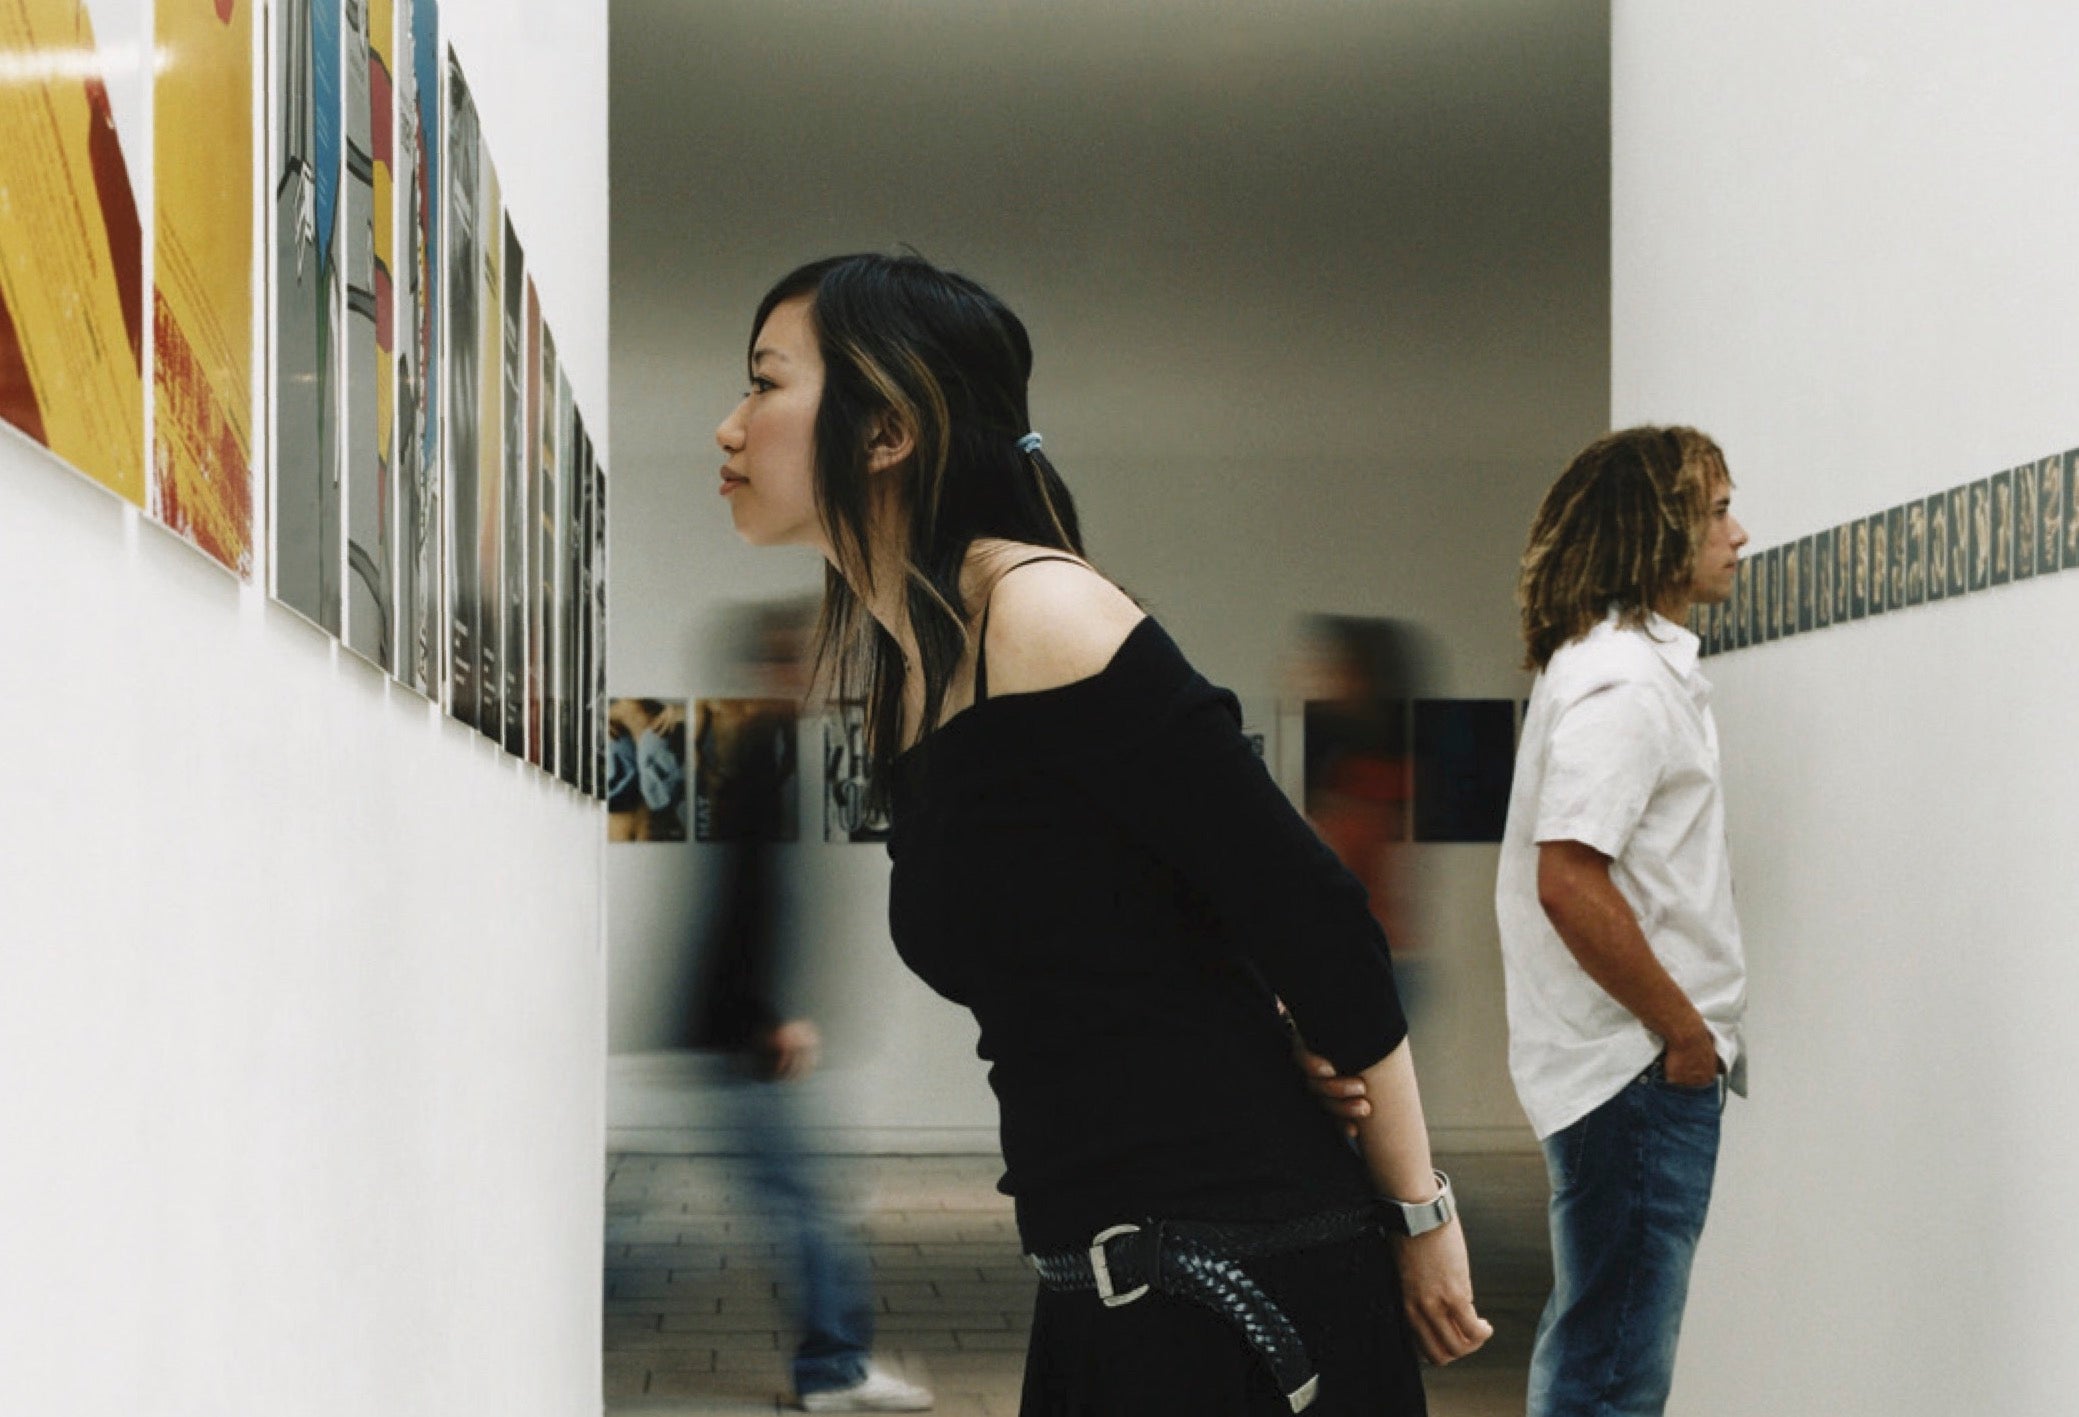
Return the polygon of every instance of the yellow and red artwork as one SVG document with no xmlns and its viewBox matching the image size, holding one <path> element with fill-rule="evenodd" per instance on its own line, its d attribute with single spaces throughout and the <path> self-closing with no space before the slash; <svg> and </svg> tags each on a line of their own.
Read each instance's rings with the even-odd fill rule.
<svg viewBox="0 0 2079 1417">
<path fill-rule="evenodd" d="M 154 97 L 154 421 L 149 508 L 157 519 L 244 578 L 254 570 L 253 423 L 254 211 L 253 0 L 157 0 L 155 27 L 158 72 Z"/>
<path fill-rule="evenodd" d="M 142 233 L 132 167 L 146 155 L 126 147 L 110 85 L 140 83 L 144 35 L 115 27 L 98 42 L 88 7 L 77 0 L 0 0 L 0 418 L 133 504 L 145 503 Z"/>
</svg>

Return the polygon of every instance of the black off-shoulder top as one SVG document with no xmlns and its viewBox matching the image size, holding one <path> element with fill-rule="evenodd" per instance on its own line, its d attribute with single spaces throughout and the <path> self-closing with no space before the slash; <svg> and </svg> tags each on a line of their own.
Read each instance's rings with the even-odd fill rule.
<svg viewBox="0 0 2079 1417">
<path fill-rule="evenodd" d="M 1238 702 L 1198 674 L 1154 619 L 1141 620 L 1100 674 L 1053 689 L 980 700 L 896 761 L 893 788 L 891 926 L 900 955 L 934 990 L 974 1011 L 1000 1112 L 1005 1178 L 1028 1250 L 1083 1244 L 1104 1225 L 1157 1218 L 1268 1219 L 1306 1213 L 1372 1194 L 1361 1164 L 1295 1068 L 1274 997 L 1284 1000 L 1310 1045 L 1347 1074 L 1382 1059 L 1406 1034 L 1384 942 L 1363 890 L 1291 806 L 1242 735 Z"/>
</svg>

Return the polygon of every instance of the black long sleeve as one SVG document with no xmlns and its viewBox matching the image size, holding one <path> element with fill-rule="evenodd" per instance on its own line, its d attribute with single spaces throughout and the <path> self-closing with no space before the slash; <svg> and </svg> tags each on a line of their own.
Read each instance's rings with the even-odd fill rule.
<svg viewBox="0 0 2079 1417">
<path fill-rule="evenodd" d="M 1225 934 L 1285 1002 L 1312 1049 L 1352 1075 L 1385 1057 L 1405 1036 L 1406 1024 L 1395 993 L 1385 938 L 1369 908 L 1366 892 L 1294 808 L 1242 736 L 1239 706 L 1231 694 L 1207 684 L 1169 645 L 1170 654 L 1151 654 L 1146 674 L 1122 672 L 1116 747 L 1073 757 L 1068 768 L 1088 795 L 1122 822 L 1204 900 Z"/>
<path fill-rule="evenodd" d="M 1234 699 L 1199 677 L 1159 625 L 1139 625 L 1101 674 L 1057 689 L 991 699 L 958 716 L 897 766 L 890 921 L 903 958 L 937 990 L 974 1010 L 1001 1110 L 1007 1177 L 1028 1243 L 1072 1244 L 1098 1226 L 1136 1217 L 1288 1215 L 1369 1192 L 1362 1169 L 1294 1066 L 1272 993 L 1285 1000 L 1313 1047 L 1345 1069 L 1362 1069 L 1392 1050 L 1406 1033 L 1381 935 L 1357 884 L 1286 801 L 1241 736 Z"/>
</svg>

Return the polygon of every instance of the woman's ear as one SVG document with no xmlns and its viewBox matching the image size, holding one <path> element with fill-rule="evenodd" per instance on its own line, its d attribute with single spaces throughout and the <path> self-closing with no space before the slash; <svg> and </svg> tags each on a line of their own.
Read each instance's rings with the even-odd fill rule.
<svg viewBox="0 0 2079 1417">
<path fill-rule="evenodd" d="M 916 437 L 910 422 L 893 409 L 882 409 L 870 422 L 867 441 L 867 470 L 869 474 L 878 473 L 906 462 L 915 451 Z"/>
</svg>

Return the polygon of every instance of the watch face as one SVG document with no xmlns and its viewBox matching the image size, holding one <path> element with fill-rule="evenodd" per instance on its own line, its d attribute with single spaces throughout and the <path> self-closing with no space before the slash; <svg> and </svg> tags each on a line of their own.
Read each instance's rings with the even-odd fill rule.
<svg viewBox="0 0 2079 1417">
<path fill-rule="evenodd" d="M 1418 1235 L 1443 1226 L 1452 1218 L 1448 1199 L 1440 1196 L 1437 1200 L 1417 1208 L 1419 1219 L 1411 1216 L 1410 1235 Z"/>
<path fill-rule="evenodd" d="M 1427 1202 L 1409 1203 L 1387 1198 L 1386 1205 L 1390 1216 L 1399 1222 L 1395 1228 L 1409 1237 L 1418 1236 L 1449 1223 L 1456 1215 L 1455 1199 L 1448 1178 L 1437 1171 L 1438 1193 Z"/>
</svg>

